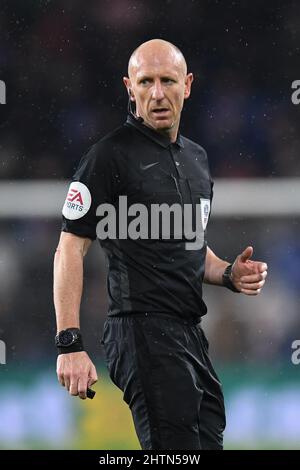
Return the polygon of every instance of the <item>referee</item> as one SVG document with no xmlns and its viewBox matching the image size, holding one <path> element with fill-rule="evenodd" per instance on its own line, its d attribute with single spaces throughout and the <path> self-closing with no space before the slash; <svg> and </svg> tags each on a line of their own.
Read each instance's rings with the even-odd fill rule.
<svg viewBox="0 0 300 470">
<path fill-rule="evenodd" d="M 80 327 L 79 314 L 83 283 L 83 260 L 92 241 L 98 238 L 107 256 L 109 308 L 101 342 L 111 379 L 123 392 L 123 398 L 130 408 L 141 449 L 173 450 L 222 449 L 225 424 L 224 400 L 221 385 L 208 356 L 208 343 L 200 324 L 201 318 L 207 311 L 202 295 L 202 283 L 222 285 L 238 293 L 256 295 L 262 290 L 267 273 L 267 264 L 250 260 L 254 249 L 249 245 L 231 264 L 218 258 L 207 245 L 206 229 L 210 214 L 213 186 L 205 149 L 178 133 L 183 101 L 190 96 L 193 74 L 187 72 L 186 62 L 180 50 L 168 41 L 154 39 L 140 45 L 129 58 L 128 77 L 123 78 L 129 97 L 128 117 L 124 124 L 100 140 L 84 155 L 74 176 L 63 209 L 63 227 L 54 262 L 54 298 L 57 322 L 56 344 L 58 349 L 57 372 L 59 382 L 73 395 L 85 399 L 88 387 L 97 381 L 96 369 L 84 348 Z M 154 212 L 161 209 L 160 217 L 154 219 Z"/>
</svg>

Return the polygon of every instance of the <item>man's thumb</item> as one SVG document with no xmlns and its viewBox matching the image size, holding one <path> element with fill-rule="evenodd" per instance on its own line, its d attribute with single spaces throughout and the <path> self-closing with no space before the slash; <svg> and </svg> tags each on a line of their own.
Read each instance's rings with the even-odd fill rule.
<svg viewBox="0 0 300 470">
<path fill-rule="evenodd" d="M 253 247 L 249 246 L 241 253 L 240 258 L 242 262 L 246 262 L 249 258 L 250 259 L 253 254 Z"/>
</svg>

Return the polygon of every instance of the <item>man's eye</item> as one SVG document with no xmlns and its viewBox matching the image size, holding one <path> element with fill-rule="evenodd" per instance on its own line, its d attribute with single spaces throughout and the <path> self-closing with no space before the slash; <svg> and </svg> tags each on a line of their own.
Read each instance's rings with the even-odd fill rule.
<svg viewBox="0 0 300 470">
<path fill-rule="evenodd" d="M 149 79 L 143 79 L 143 81 L 142 79 L 140 83 L 143 85 L 145 85 L 149 83 Z"/>
<path fill-rule="evenodd" d="M 165 78 L 161 80 L 163 81 L 163 82 L 168 84 L 173 83 L 176 81 L 170 78 Z"/>
</svg>

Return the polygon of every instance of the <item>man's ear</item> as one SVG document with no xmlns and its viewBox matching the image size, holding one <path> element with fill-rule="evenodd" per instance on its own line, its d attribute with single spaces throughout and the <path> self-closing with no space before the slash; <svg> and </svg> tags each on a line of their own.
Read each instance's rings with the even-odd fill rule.
<svg viewBox="0 0 300 470">
<path fill-rule="evenodd" d="M 131 101 L 135 101 L 135 100 L 132 90 L 131 84 L 131 80 L 127 77 L 123 77 L 123 82 L 127 90 L 127 92 L 129 96 Z"/>
<path fill-rule="evenodd" d="M 190 73 L 185 77 L 185 84 L 184 99 L 185 99 L 189 98 L 191 91 L 191 86 L 194 79 L 193 75 L 194 74 Z"/>
</svg>

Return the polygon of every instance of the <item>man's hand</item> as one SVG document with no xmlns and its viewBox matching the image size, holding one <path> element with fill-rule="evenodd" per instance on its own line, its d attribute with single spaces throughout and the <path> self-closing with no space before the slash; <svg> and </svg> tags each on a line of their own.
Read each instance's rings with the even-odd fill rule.
<svg viewBox="0 0 300 470">
<path fill-rule="evenodd" d="M 71 395 L 78 396 L 82 399 L 86 399 L 86 394 L 87 388 L 94 384 L 98 379 L 96 369 L 85 350 L 80 352 L 77 352 L 64 354 L 60 354 L 57 359 L 57 374 L 59 382 L 68 390 Z"/>
<path fill-rule="evenodd" d="M 243 293 L 249 295 L 255 295 L 259 294 L 261 290 L 265 283 L 265 280 L 267 276 L 267 264 L 263 262 L 249 260 L 253 254 L 253 248 L 249 245 L 243 252 L 242 254 L 238 255 L 236 259 L 233 264 L 232 271 L 232 281 L 236 288 L 240 290 Z"/>
</svg>

